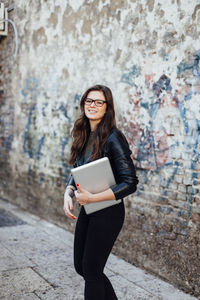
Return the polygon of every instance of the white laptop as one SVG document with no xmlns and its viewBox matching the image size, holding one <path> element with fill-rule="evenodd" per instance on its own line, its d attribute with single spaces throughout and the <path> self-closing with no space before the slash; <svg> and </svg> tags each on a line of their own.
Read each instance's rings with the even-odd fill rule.
<svg viewBox="0 0 200 300">
<path fill-rule="evenodd" d="M 109 160 L 106 156 L 103 158 L 99 159 L 78 167 L 72 169 L 71 172 L 73 176 L 75 183 L 78 184 L 88 191 L 92 193 L 98 193 L 104 191 L 116 184 L 115 180 Z M 107 201 L 102 201 L 88 204 L 84 205 L 85 210 L 87 214 L 93 213 L 94 212 L 108 207 L 114 205 L 119 204 L 122 200 L 105 200 Z"/>
</svg>

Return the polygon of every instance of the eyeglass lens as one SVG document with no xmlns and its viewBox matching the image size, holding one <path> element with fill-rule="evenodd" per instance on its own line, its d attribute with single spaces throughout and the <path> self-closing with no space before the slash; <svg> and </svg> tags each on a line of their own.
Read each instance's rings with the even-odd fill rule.
<svg viewBox="0 0 200 300">
<path fill-rule="evenodd" d="M 98 100 L 98 99 L 95 100 L 88 98 L 85 99 L 85 104 L 89 106 L 90 105 L 94 102 L 96 106 L 100 107 L 104 105 L 103 104 L 107 101 L 102 100 Z"/>
</svg>

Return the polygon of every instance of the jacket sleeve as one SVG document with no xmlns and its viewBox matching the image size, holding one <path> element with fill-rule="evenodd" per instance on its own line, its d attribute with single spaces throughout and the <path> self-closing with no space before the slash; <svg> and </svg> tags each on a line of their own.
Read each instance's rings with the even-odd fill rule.
<svg viewBox="0 0 200 300">
<path fill-rule="evenodd" d="M 73 176 L 71 175 L 69 180 L 67 184 L 67 186 L 74 186 L 72 187 L 76 188 L 75 182 Z"/>
<path fill-rule="evenodd" d="M 112 186 L 111 188 L 116 198 L 116 200 L 121 199 L 135 192 L 137 188 L 138 180 L 133 162 L 130 156 L 132 152 L 131 151 L 128 143 L 125 138 L 122 134 L 117 132 L 112 134 L 110 139 L 108 140 L 107 155 L 110 161 L 116 181 L 116 185 Z"/>
<path fill-rule="evenodd" d="M 67 184 L 67 186 L 73 186 L 76 190 L 76 186 L 73 176 L 71 175 Z M 73 168 L 77 167 L 77 163 L 75 162 L 73 166 Z"/>
</svg>

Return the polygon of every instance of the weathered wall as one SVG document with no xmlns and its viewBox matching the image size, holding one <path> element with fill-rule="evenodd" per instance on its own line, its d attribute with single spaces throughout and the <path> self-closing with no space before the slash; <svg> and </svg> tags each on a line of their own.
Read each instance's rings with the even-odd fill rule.
<svg viewBox="0 0 200 300">
<path fill-rule="evenodd" d="M 140 181 L 137 193 L 126 200 L 127 216 L 124 228 L 113 251 L 131 262 L 150 270 L 196 295 L 200 294 L 200 248 L 199 244 L 200 214 L 200 197 L 199 193 L 200 181 L 200 134 L 200 107 L 199 103 L 200 87 L 200 73 L 198 67 L 200 55 L 199 31 L 200 13 L 200 0 L 165 1 L 143 0 L 105 0 L 31 1 L 6 1 L 6 4 L 16 3 L 15 10 L 9 15 L 16 23 L 19 35 L 19 51 L 17 62 L 13 62 L 14 34 L 9 25 L 9 36 L 0 41 L 0 116 L 1 120 L 0 139 L 0 174 L 1 196 L 26 208 L 73 230 L 74 226 L 72 222 L 64 218 L 62 208 L 64 187 L 70 172 L 69 166 L 66 161 L 71 143 L 70 131 L 77 116 L 80 97 L 86 88 L 96 83 L 101 83 L 110 86 L 114 95 L 119 127 L 124 131 L 130 143 Z"/>
</svg>

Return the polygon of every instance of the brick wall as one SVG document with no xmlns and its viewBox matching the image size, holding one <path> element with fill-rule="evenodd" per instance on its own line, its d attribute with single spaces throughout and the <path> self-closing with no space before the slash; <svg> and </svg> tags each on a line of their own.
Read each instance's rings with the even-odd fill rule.
<svg viewBox="0 0 200 300">
<path fill-rule="evenodd" d="M 141 0 L 115 1 L 111 0 L 71 1 L 34 1 L 5 1 L 6 6 L 15 3 L 15 8 L 8 16 L 15 21 L 19 36 L 19 50 L 16 63 L 13 59 L 14 47 L 14 32 L 9 24 L 9 36 L 0 40 L 0 196 L 61 225 L 73 231 L 74 223 L 64 217 L 62 209 L 64 188 L 70 172 L 70 167 L 67 162 L 71 141 L 70 132 L 77 116 L 80 97 L 87 87 L 97 83 L 108 85 L 114 93 L 118 124 L 128 138 L 132 151 L 140 182 L 137 192 L 126 199 L 126 221 L 117 243 L 113 251 L 125 259 L 162 277 L 197 295 L 200 291 L 199 276 L 200 265 L 199 261 L 200 197 L 200 168 L 199 151 L 200 113 L 199 96 L 200 92 L 199 51 L 199 34 L 200 8 L 199 1 L 168 1 Z"/>
</svg>

